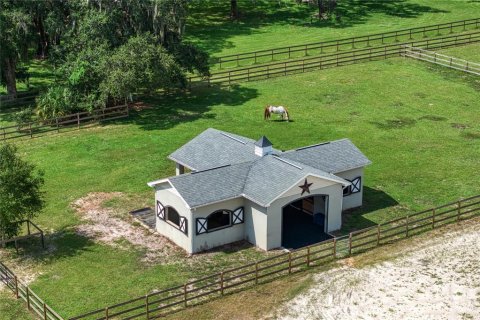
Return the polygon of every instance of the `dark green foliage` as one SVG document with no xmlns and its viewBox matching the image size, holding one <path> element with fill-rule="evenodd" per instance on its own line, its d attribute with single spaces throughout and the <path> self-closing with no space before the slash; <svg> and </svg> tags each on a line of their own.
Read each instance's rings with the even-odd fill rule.
<svg viewBox="0 0 480 320">
<path fill-rule="evenodd" d="M 18 156 L 16 147 L 9 144 L 5 144 L 0 147 L 0 236 L 6 238 L 18 235 L 20 225 L 15 222 L 35 217 L 40 212 L 44 205 L 43 194 L 40 189 L 44 182 L 42 171 L 36 171 L 34 166 L 24 161 Z"/>
</svg>

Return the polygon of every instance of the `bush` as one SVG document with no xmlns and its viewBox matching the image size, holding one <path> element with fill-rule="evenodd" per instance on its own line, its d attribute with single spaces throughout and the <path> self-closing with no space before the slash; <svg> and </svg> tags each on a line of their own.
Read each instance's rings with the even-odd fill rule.
<svg viewBox="0 0 480 320">
<path fill-rule="evenodd" d="M 37 113 L 40 118 L 44 120 L 61 116 L 69 114 L 73 112 L 76 104 L 73 98 L 73 95 L 71 91 L 68 87 L 59 86 L 55 86 L 50 88 L 44 93 L 40 95 L 37 99 Z"/>
<path fill-rule="evenodd" d="M 32 122 L 33 114 L 34 114 L 33 109 L 30 107 L 22 110 L 14 114 L 14 121 L 16 122 L 19 131 L 30 122 Z"/>
</svg>

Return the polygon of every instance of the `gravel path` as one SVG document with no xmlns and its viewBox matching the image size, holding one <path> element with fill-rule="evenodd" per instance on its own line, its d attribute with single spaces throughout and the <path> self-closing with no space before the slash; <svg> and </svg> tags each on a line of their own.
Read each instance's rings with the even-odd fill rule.
<svg viewBox="0 0 480 320">
<path fill-rule="evenodd" d="M 390 261 L 359 269 L 354 268 L 346 265 L 314 276 L 314 283 L 310 289 L 282 306 L 277 313 L 285 315 L 280 319 L 356 319 L 476 319 L 480 319 L 480 232 L 479 223 L 467 226 L 462 232 L 457 231 L 420 245 L 414 250 L 406 250 L 403 256 Z"/>
</svg>

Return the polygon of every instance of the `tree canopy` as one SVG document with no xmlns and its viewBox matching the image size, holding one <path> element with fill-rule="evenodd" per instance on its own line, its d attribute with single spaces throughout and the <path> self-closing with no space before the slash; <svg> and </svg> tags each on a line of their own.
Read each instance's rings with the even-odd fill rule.
<svg viewBox="0 0 480 320">
<path fill-rule="evenodd" d="M 43 177 L 43 172 L 35 170 L 34 166 L 26 162 L 19 157 L 15 146 L 9 144 L 5 144 L 0 147 L 0 237 L 5 238 L 14 236 L 18 234 L 20 225 L 16 223 L 21 220 L 33 218 L 41 211 L 44 205 L 43 195 L 41 189 L 44 182 Z"/>
<path fill-rule="evenodd" d="M 41 116 L 47 117 L 77 110 L 87 110 L 105 106 L 128 97 L 132 93 L 143 90 L 152 90 L 185 85 L 187 72 L 196 72 L 202 75 L 209 75 L 208 55 L 182 39 L 187 15 L 187 0 L 124 0 L 114 1 L 94 0 L 84 1 L 66 0 L 26 1 L 0 0 L 2 36 L 1 67 L 3 83 L 7 85 L 8 93 L 15 94 L 15 73 L 19 61 L 28 59 L 27 50 L 34 51 L 38 57 L 47 57 L 55 67 L 57 74 L 57 83 L 41 96 L 38 103 Z M 9 43 L 4 48 L 3 43 Z"/>
</svg>

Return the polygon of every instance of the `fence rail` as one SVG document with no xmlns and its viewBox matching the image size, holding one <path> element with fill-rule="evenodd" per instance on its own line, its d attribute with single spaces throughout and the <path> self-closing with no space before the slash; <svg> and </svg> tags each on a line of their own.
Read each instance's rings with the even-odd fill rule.
<svg viewBox="0 0 480 320">
<path fill-rule="evenodd" d="M 59 133 L 62 129 L 73 128 L 79 129 L 83 126 L 87 124 L 97 123 L 103 121 L 118 119 L 128 117 L 129 113 L 129 109 L 128 105 L 123 105 L 91 111 L 93 112 L 81 112 L 60 117 L 39 121 L 35 121 L 19 125 L 0 127 L 0 141 L 28 137 L 32 138 L 50 132 L 55 132 Z"/>
<path fill-rule="evenodd" d="M 213 67 L 218 66 L 219 69 L 244 65 L 269 62 L 276 60 L 295 58 L 302 56 L 315 55 L 331 52 L 338 52 L 344 50 L 349 50 L 361 47 L 369 47 L 375 45 L 383 45 L 387 43 L 392 43 L 410 41 L 419 36 L 424 38 L 440 35 L 442 31 L 448 31 L 449 33 L 462 32 L 479 28 L 480 24 L 480 18 L 471 19 L 451 22 L 407 29 L 404 29 L 382 33 L 356 37 L 297 45 L 236 54 L 217 57 L 212 59 L 211 63 Z"/>
<path fill-rule="evenodd" d="M 394 44 L 385 45 L 380 47 L 374 47 L 330 54 L 319 56 L 261 65 L 213 73 L 207 78 L 195 76 L 189 78 L 189 83 L 190 87 L 201 86 L 206 86 L 214 84 L 227 85 L 243 81 L 252 81 L 266 79 L 277 76 L 284 76 L 297 73 L 301 73 L 315 70 L 341 66 L 366 61 L 377 60 L 400 56 L 405 53 L 406 46 L 411 46 L 429 49 L 434 49 L 443 48 L 480 42 L 480 31 L 469 33 L 461 34 Z"/>
<path fill-rule="evenodd" d="M 28 220 L 24 220 L 16 222 L 17 224 L 21 224 L 26 223 L 27 227 L 27 235 L 12 237 L 14 238 L 4 239 L 0 239 L 0 247 L 4 247 L 9 243 L 13 242 L 18 254 L 18 241 L 29 238 L 37 236 L 41 236 L 40 237 L 42 248 L 45 248 L 44 234 L 43 230 L 39 228 L 36 224 L 31 221 L 27 219 Z M 36 232 L 32 232 L 32 228 L 36 230 Z"/>
<path fill-rule="evenodd" d="M 406 46 L 403 56 L 432 63 L 454 69 L 477 75 L 480 75 L 480 63 L 476 63 L 469 61 L 445 55 L 436 52 L 425 50 L 421 48 L 409 46 Z"/>
<path fill-rule="evenodd" d="M 480 195 L 479 195 L 413 214 L 371 227 L 353 232 L 345 236 L 335 238 L 289 252 L 283 253 L 263 260 L 219 272 L 175 287 L 152 293 L 137 298 L 71 318 L 69 320 L 81 320 L 88 319 L 105 320 L 114 318 L 123 320 L 140 318 L 147 319 L 156 319 L 187 307 L 198 304 L 229 293 L 239 291 L 256 284 L 265 282 L 312 267 L 368 250 L 372 248 L 455 222 L 472 218 L 480 213 Z"/>
<path fill-rule="evenodd" d="M 62 320 L 64 319 L 48 305 L 30 288 L 19 280 L 15 274 L 5 265 L 0 261 L 0 281 L 5 284 L 7 288 L 8 288 L 14 293 L 16 298 L 24 300 L 26 304 L 28 309 L 36 315 L 39 319 L 48 320 Z"/>
</svg>

